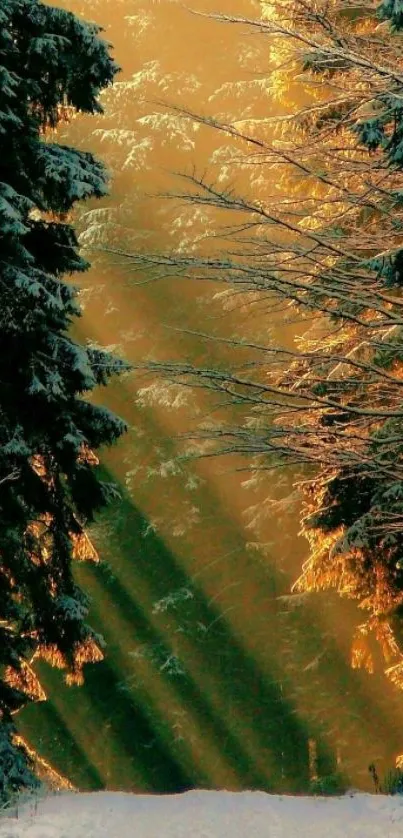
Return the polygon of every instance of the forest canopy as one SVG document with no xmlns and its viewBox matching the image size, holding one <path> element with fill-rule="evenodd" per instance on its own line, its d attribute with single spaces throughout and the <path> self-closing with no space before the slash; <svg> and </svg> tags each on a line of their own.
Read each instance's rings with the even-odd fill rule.
<svg viewBox="0 0 403 838">
<path fill-rule="evenodd" d="M 225 234 L 217 228 L 213 248 L 183 247 L 164 253 L 128 255 L 134 268 L 147 271 L 147 278 L 173 276 L 218 285 L 235 298 L 264 304 L 267 319 L 294 329 L 292 341 L 269 340 L 231 338 L 231 367 L 195 367 L 185 361 L 148 365 L 169 384 L 208 388 L 232 413 L 202 424 L 189 442 L 202 455 L 241 454 L 255 478 L 291 465 L 303 499 L 302 526 L 311 550 L 294 589 L 300 593 L 332 588 L 357 602 L 364 615 L 352 642 L 352 663 L 373 672 L 381 650 L 386 675 L 403 688 L 403 650 L 400 621 L 403 605 L 403 451 L 401 394 L 403 353 L 402 280 L 403 53 L 401 44 L 402 2 L 324 0 L 264 2 L 259 20 L 211 14 L 217 25 L 242 27 L 267 39 L 274 97 L 289 96 L 287 113 L 255 122 L 241 114 L 232 121 L 179 108 L 171 112 L 185 137 L 187 126 L 205 126 L 237 145 L 238 153 L 223 160 L 235 183 L 193 170 L 183 175 L 184 188 L 171 197 L 202 213 L 223 214 Z M 57 142 L 59 126 L 79 113 L 102 113 L 99 95 L 112 82 L 118 69 L 98 27 L 36 0 L 5 0 L 0 11 L 0 130 L 1 134 L 0 227 L 2 263 L 0 449 L 1 564 L 0 797 L 4 800 L 21 787 L 35 785 L 31 760 L 14 724 L 14 716 L 26 703 L 46 697 L 34 667 L 40 658 L 62 669 L 69 684 L 82 683 L 84 664 L 101 659 L 103 640 L 87 623 L 89 600 L 74 580 L 73 560 L 98 560 L 86 530 L 99 509 L 117 496 L 115 487 L 101 478 L 96 449 L 116 441 L 125 428 L 124 422 L 90 398 L 91 391 L 128 367 L 94 343 L 77 344 L 70 332 L 80 312 L 76 289 L 66 277 L 89 267 L 79 250 L 70 214 L 79 201 L 107 194 L 106 168 L 91 154 Z M 248 169 L 266 172 L 274 185 L 272 191 L 247 193 L 237 186 L 236 172 Z M 304 87 L 303 102 L 294 102 L 290 93 L 295 79 Z M 244 348 L 256 362 L 244 364 Z"/>
<path fill-rule="evenodd" d="M 210 454 L 241 454 L 255 474 L 289 464 L 297 471 L 303 500 L 302 526 L 311 548 L 295 590 L 313 591 L 331 588 L 357 601 L 364 614 L 352 643 L 352 663 L 373 671 L 377 655 L 370 636 L 377 638 L 389 679 L 403 688 L 403 650 L 399 637 L 399 620 L 403 605 L 403 414 L 401 404 L 403 346 L 401 285 L 403 281 L 402 218 L 403 114 L 403 53 L 402 48 L 403 6 L 402 2 L 343 2 L 339 0 L 288 0 L 263 3 L 260 19 L 211 14 L 218 23 L 243 27 L 267 37 L 274 66 L 272 75 L 286 91 L 296 77 L 305 85 L 306 101 L 284 117 L 270 118 L 270 131 L 241 119 L 231 122 L 179 108 L 179 115 L 239 142 L 238 166 L 262 168 L 278 182 L 284 172 L 287 186 L 257 198 L 195 170 L 182 176 L 186 187 L 173 196 L 205 211 L 223 211 L 226 225 L 222 248 L 211 257 L 202 250 L 128 255 L 135 269 L 145 269 L 157 278 L 172 276 L 222 284 L 232 294 L 263 302 L 269 317 L 299 324 L 300 337 L 291 345 L 235 339 L 230 343 L 241 359 L 226 369 L 198 368 L 184 362 L 150 364 L 148 368 L 164 376 L 165 384 L 201 386 L 222 397 L 222 403 L 243 410 L 243 421 L 205 422 L 194 435 L 196 448 Z M 255 352 L 256 364 L 242 365 L 242 346 Z"/>
</svg>

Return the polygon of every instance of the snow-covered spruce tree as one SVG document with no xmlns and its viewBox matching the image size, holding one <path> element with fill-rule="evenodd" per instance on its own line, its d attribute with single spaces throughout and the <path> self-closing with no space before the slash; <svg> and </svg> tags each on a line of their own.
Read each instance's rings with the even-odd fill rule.
<svg viewBox="0 0 403 838">
<path fill-rule="evenodd" d="M 13 715 L 25 702 L 44 696 L 31 665 L 37 655 L 66 670 L 68 681 L 80 682 L 84 662 L 100 659 L 99 639 L 85 621 L 89 603 L 72 578 L 72 559 L 91 557 L 91 547 L 83 528 L 115 493 L 112 486 L 99 479 L 92 449 L 114 442 L 124 430 L 124 423 L 105 408 L 93 404 L 82 396 L 124 369 L 126 365 L 93 345 L 79 346 L 69 335 L 70 324 L 80 314 L 76 289 L 61 277 L 89 267 L 79 254 L 74 230 L 68 222 L 68 214 L 78 200 L 105 195 L 107 176 L 103 166 L 92 155 L 56 143 L 53 129 L 73 112 L 102 112 L 98 97 L 100 90 L 111 83 L 118 68 L 109 55 L 109 45 L 99 37 L 99 28 L 78 20 L 73 14 L 33 0 L 2 0 L 0 15 L 0 517 L 0 801 L 8 798 L 12 792 L 35 783 L 28 757 L 14 730 Z"/>
</svg>

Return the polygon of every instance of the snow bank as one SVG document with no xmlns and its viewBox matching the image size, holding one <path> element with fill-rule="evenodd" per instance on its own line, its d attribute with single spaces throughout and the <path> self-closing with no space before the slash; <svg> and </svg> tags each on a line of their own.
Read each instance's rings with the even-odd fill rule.
<svg viewBox="0 0 403 838">
<path fill-rule="evenodd" d="M 57 794 L 26 805 L 16 815 L 14 810 L 0 817 L 0 838 L 401 838 L 403 831 L 403 798 L 359 794 L 337 798 L 282 797 L 261 792 L 238 792 L 192 791 L 185 794 L 168 796 L 125 794 L 117 792 L 101 792 L 89 794 Z"/>
<path fill-rule="evenodd" d="M 340 798 L 303 798 L 269 795 L 262 792 L 238 792 L 193 791 L 181 795 L 168 796 L 127 794 L 114 792 L 58 794 L 24 805 L 16 818 L 15 811 L 2 815 L 0 821 L 0 838 L 401 838 L 403 831 L 403 798 L 357 794 Z"/>
</svg>

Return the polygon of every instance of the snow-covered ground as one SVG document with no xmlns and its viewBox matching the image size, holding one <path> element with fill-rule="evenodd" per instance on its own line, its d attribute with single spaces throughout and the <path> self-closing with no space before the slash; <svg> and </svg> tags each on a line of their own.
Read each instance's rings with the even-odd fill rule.
<svg viewBox="0 0 403 838">
<path fill-rule="evenodd" d="M 403 797 L 374 796 L 366 794 L 347 795 L 341 798 L 303 798 L 271 795 L 261 792 L 237 792 L 193 791 L 180 795 L 168 796 L 127 794 L 114 792 L 57 794 L 27 804 L 19 809 L 18 818 L 14 809 L 0 816 L 0 838 L 403 838 Z"/>
</svg>

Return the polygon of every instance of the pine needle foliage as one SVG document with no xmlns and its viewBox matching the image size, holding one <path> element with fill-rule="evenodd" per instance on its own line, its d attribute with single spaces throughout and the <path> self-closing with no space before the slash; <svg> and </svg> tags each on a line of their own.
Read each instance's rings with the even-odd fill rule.
<svg viewBox="0 0 403 838">
<path fill-rule="evenodd" d="M 70 336 L 70 326 L 80 314 L 76 289 L 64 276 L 88 269 L 88 263 L 81 257 L 68 215 L 78 201 L 106 194 L 108 177 L 102 164 L 91 154 L 57 143 L 56 126 L 75 113 L 100 113 L 99 91 L 111 84 L 118 69 L 97 26 L 80 21 L 73 14 L 35 0 L 2 0 L 0 11 L 0 499 L 0 802 L 22 787 L 35 784 L 28 754 L 15 735 L 13 716 L 26 702 L 45 698 L 32 665 L 38 655 L 65 670 L 68 682 L 81 682 L 84 663 L 101 658 L 101 640 L 87 623 L 88 599 L 73 579 L 72 560 L 97 557 L 83 530 L 99 509 L 117 494 L 113 486 L 100 479 L 93 449 L 114 443 L 126 428 L 122 420 L 86 398 L 86 394 L 126 368 L 125 364 L 97 346 L 77 344 Z"/>
</svg>

